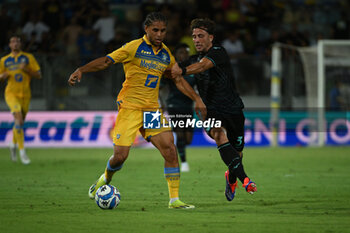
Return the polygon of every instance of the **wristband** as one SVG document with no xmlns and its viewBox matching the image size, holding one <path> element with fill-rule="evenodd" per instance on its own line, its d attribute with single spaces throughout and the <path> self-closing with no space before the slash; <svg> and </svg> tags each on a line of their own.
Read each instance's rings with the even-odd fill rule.
<svg viewBox="0 0 350 233">
<path fill-rule="evenodd" d="M 182 71 L 181 75 L 184 76 L 185 75 L 187 70 L 186 67 L 181 67 Z"/>
</svg>

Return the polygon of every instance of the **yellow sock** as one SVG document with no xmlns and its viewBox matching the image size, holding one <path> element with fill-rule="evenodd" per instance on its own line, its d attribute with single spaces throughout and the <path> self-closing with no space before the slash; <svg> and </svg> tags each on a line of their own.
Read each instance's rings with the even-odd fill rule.
<svg viewBox="0 0 350 233">
<path fill-rule="evenodd" d="M 20 126 L 14 126 L 13 130 L 13 134 L 16 142 L 17 142 L 19 150 L 24 149 L 24 137 L 23 128 Z"/>
<path fill-rule="evenodd" d="M 109 181 L 111 181 L 113 176 L 116 171 L 114 171 L 108 170 L 106 167 L 105 171 L 104 175 L 105 173 L 106 182 L 109 183 L 111 182 Z"/>
<path fill-rule="evenodd" d="M 12 141 L 14 145 L 17 144 L 16 138 L 15 135 L 15 129 L 13 126 L 13 136 Z"/>
<path fill-rule="evenodd" d="M 169 195 L 170 199 L 174 198 L 178 198 L 179 196 L 180 177 L 180 172 L 179 167 L 174 167 L 176 168 L 170 167 L 165 167 L 164 170 L 165 177 L 167 181 L 168 185 Z"/>
</svg>

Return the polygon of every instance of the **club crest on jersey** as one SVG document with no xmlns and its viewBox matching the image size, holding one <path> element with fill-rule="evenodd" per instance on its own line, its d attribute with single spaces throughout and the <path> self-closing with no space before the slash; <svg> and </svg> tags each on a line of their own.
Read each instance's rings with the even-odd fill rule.
<svg viewBox="0 0 350 233">
<path fill-rule="evenodd" d="M 26 63 L 27 61 L 27 59 L 23 57 L 22 57 L 19 62 L 22 63 Z"/>
<path fill-rule="evenodd" d="M 5 67 L 7 67 L 12 65 L 15 63 L 12 61 L 6 61 L 5 63 Z"/>
<path fill-rule="evenodd" d="M 163 53 L 162 55 L 162 59 L 165 63 L 167 60 L 167 55 Z"/>
</svg>

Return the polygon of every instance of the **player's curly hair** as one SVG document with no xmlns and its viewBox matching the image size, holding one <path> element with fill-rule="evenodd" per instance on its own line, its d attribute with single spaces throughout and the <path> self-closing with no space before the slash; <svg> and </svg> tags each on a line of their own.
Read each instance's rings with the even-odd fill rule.
<svg viewBox="0 0 350 233">
<path fill-rule="evenodd" d="M 207 18 L 198 18 L 191 21 L 191 30 L 196 29 L 194 28 L 199 28 L 206 31 L 211 35 L 214 35 L 215 31 L 215 22 Z"/>
<path fill-rule="evenodd" d="M 167 19 L 162 13 L 158 12 L 153 12 L 149 13 L 146 17 L 146 18 L 144 22 L 144 26 L 148 26 L 152 25 L 153 22 L 163 22 L 167 25 L 168 22 Z"/>
</svg>

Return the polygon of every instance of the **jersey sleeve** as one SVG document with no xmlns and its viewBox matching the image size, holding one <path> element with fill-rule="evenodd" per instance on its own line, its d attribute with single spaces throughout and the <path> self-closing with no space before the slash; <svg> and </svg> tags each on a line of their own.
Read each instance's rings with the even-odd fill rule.
<svg viewBox="0 0 350 233">
<path fill-rule="evenodd" d="M 170 62 L 167 68 L 167 69 L 171 69 L 175 63 L 176 63 L 175 58 L 171 53 L 172 52 L 169 52 L 170 58 Z"/>
<path fill-rule="evenodd" d="M 138 43 L 137 43 L 134 41 L 127 43 L 118 49 L 107 55 L 108 58 L 112 60 L 114 64 L 118 63 L 122 63 L 130 61 L 134 58 L 136 51 Z"/>
<path fill-rule="evenodd" d="M 35 72 L 40 71 L 40 67 L 37 61 L 33 55 L 29 55 L 29 65 L 30 69 L 34 71 Z"/>
<path fill-rule="evenodd" d="M 227 57 L 227 53 L 225 51 L 222 47 L 217 47 L 215 46 L 211 48 L 205 56 L 207 58 L 213 62 L 214 66 L 216 66 L 225 62 L 226 62 Z"/>
</svg>

